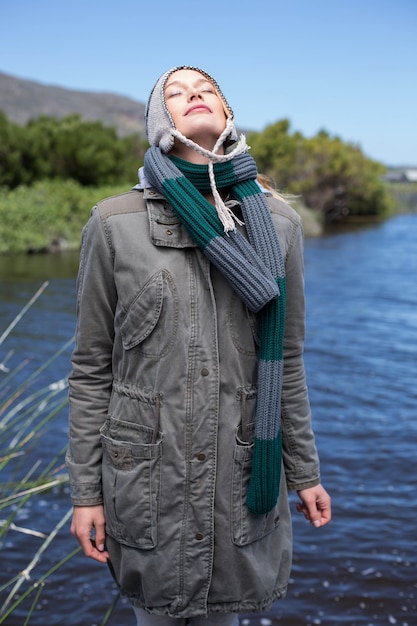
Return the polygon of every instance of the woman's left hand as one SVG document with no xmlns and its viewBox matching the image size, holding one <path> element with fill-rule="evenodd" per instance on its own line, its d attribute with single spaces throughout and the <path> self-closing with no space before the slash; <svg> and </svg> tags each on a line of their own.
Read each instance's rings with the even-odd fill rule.
<svg viewBox="0 0 417 626">
<path fill-rule="evenodd" d="M 311 488 L 300 490 L 297 493 L 301 500 L 301 502 L 296 505 L 298 512 L 303 513 L 305 517 L 313 526 L 318 527 L 326 525 L 331 519 L 331 499 L 329 495 L 321 484 Z"/>
</svg>

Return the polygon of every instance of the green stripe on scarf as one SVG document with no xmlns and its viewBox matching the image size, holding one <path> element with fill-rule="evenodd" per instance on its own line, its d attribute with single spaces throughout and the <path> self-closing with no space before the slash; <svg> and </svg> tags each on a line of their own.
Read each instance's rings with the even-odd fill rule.
<svg viewBox="0 0 417 626">
<path fill-rule="evenodd" d="M 281 464 L 276 461 L 281 457 L 282 441 L 281 430 L 275 439 L 269 440 L 262 440 L 255 437 L 254 448 L 256 451 L 253 456 L 251 475 L 251 479 L 247 495 L 246 504 L 251 511 L 257 513 L 265 513 L 274 508 L 279 495 L 279 486 L 281 474 Z"/>
<path fill-rule="evenodd" d="M 228 189 L 234 198 L 240 202 L 248 240 L 237 229 L 226 234 L 214 206 L 201 195 L 211 191 L 207 165 L 193 164 L 174 157 L 169 157 L 153 146 L 146 152 L 144 167 L 146 179 L 165 196 L 183 224 L 206 256 L 222 273 L 245 304 L 259 315 L 260 347 L 258 365 L 258 393 L 255 420 L 255 434 L 251 475 L 246 501 L 248 508 L 254 513 L 265 514 L 275 507 L 278 498 L 282 456 L 281 429 L 281 395 L 282 391 L 286 285 L 285 278 L 285 267 L 278 238 L 267 201 L 256 182 L 257 172 L 255 162 L 248 153 L 237 154 L 229 162 L 213 164 L 217 189 Z"/>
<path fill-rule="evenodd" d="M 277 302 L 273 301 L 264 307 L 259 314 L 260 322 L 260 327 L 259 331 L 260 335 L 260 358 L 265 361 L 272 361 L 276 359 L 283 359 L 283 341 L 280 340 L 284 332 L 285 326 L 285 320 L 286 306 L 279 306 Z M 277 278 L 277 283 L 282 297 L 285 304 L 286 294 L 286 283 L 285 278 Z M 272 336 L 269 335 L 269 330 L 272 326 L 279 328 L 278 333 Z M 275 319 L 271 320 L 272 315 Z"/>
<path fill-rule="evenodd" d="M 197 202 L 194 206 L 185 201 L 189 198 L 190 192 L 194 193 L 194 186 L 184 177 L 180 179 L 168 179 L 163 182 L 161 191 L 174 207 L 177 203 L 183 206 L 182 222 L 186 222 L 188 230 L 200 248 L 204 250 L 211 240 L 218 236 L 222 236 L 223 232 L 223 227 L 216 213 L 211 212 L 207 214 L 206 219 L 202 225 L 197 220 L 200 210 L 204 210 L 207 200 L 199 194 L 203 201 Z"/>
</svg>

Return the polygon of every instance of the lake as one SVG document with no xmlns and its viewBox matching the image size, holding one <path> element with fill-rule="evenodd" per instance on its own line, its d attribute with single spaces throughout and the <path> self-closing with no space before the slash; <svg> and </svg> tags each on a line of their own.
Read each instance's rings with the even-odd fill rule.
<svg viewBox="0 0 417 626">
<path fill-rule="evenodd" d="M 323 483 L 333 497 L 334 520 L 326 528 L 315 530 L 296 511 L 293 497 L 294 525 L 294 565 L 287 598 L 275 604 L 272 610 L 261 616 L 241 615 L 241 625 L 330 626 L 337 624 L 376 626 L 382 625 L 415 626 L 417 622 L 417 508 L 416 489 L 417 467 L 417 214 L 397 216 L 378 224 L 305 241 L 307 316 L 306 366 L 316 435 L 321 459 Z M 75 275 L 78 262 L 77 255 L 0 258 L 0 335 L 46 279 L 49 286 L 0 346 L 0 363 L 11 350 L 15 350 L 5 365 L 12 367 L 25 356 L 29 370 L 38 367 L 74 334 Z M 37 602 L 30 624 L 99 626 L 117 592 L 105 568 L 77 555 L 49 578 Z M 48 533 L 70 507 L 67 485 L 33 499 L 16 517 L 15 524 Z M 1 547 L 0 586 L 25 567 L 41 544 L 41 539 L 10 530 Z M 76 545 L 66 524 L 32 573 L 34 580 Z M 65 409 L 43 438 L 46 454 L 66 444 L 66 413 Z M 69 348 L 53 361 L 52 367 L 41 376 L 48 382 L 66 377 L 69 366 Z M 115 626 L 135 624 L 131 610 L 121 599 L 108 623 Z M 17 612 L 6 621 L 9 626 L 22 625 L 31 598 L 25 604 L 26 612 Z"/>
</svg>

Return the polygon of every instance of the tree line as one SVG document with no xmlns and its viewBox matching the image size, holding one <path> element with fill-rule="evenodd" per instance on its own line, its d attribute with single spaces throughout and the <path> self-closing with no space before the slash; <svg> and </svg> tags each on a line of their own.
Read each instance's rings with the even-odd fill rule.
<svg viewBox="0 0 417 626">
<path fill-rule="evenodd" d="M 138 161 L 142 161 L 147 143 L 137 135 L 119 138 L 114 128 L 105 126 L 100 121 L 84 121 L 77 113 L 60 119 L 45 116 L 29 121 L 24 127 L 10 121 L 0 111 L 0 185 L 13 189 L 21 185 L 31 185 L 40 180 L 74 180 L 84 186 L 97 186 L 117 184 L 136 179 Z"/>
<path fill-rule="evenodd" d="M 383 165 L 366 157 L 358 147 L 322 131 L 308 139 L 299 132 L 291 132 L 289 120 L 284 119 L 268 126 L 261 132 L 248 133 L 247 140 L 260 171 L 271 179 L 276 187 L 283 193 L 298 196 L 304 204 L 328 221 L 352 215 L 380 215 L 390 211 L 392 200 L 381 177 L 385 169 Z M 43 116 L 29 122 L 24 126 L 16 125 L 0 111 L 0 186 L 11 190 L 23 185 L 30 186 L 41 180 L 73 180 L 83 186 L 90 187 L 136 183 L 138 167 L 143 164 L 143 157 L 148 145 L 145 139 L 137 135 L 121 138 L 117 136 L 116 130 L 101 123 L 82 120 L 79 115 L 71 115 L 61 119 Z"/>
</svg>

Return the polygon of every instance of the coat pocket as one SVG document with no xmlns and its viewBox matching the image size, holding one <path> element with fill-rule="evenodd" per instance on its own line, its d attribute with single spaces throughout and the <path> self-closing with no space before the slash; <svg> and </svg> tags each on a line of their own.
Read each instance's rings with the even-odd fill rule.
<svg viewBox="0 0 417 626">
<path fill-rule="evenodd" d="M 106 532 L 120 543 L 134 548 L 151 549 L 157 545 L 157 538 L 161 475 L 162 439 L 160 432 L 156 443 L 152 443 L 154 429 L 109 418 L 100 431 L 103 450 L 103 462 L 102 473 L 104 506 L 106 523 Z"/>
<path fill-rule="evenodd" d="M 160 270 L 152 276 L 130 304 L 126 312 L 122 318 L 120 326 L 123 345 L 125 350 L 137 349 L 141 355 L 153 359 L 158 359 L 167 355 L 174 345 L 178 329 L 178 318 L 179 302 L 177 290 L 172 277 L 168 271 Z"/>
<path fill-rule="evenodd" d="M 278 504 L 268 514 L 254 514 L 246 507 L 246 497 L 251 473 L 253 452 L 253 445 L 244 445 L 239 442 L 235 445 L 233 466 L 232 485 L 232 495 L 231 500 L 232 504 L 231 521 L 232 540 L 235 545 L 242 546 L 252 543 L 262 538 L 271 532 L 278 526 L 279 522 Z"/>
</svg>

